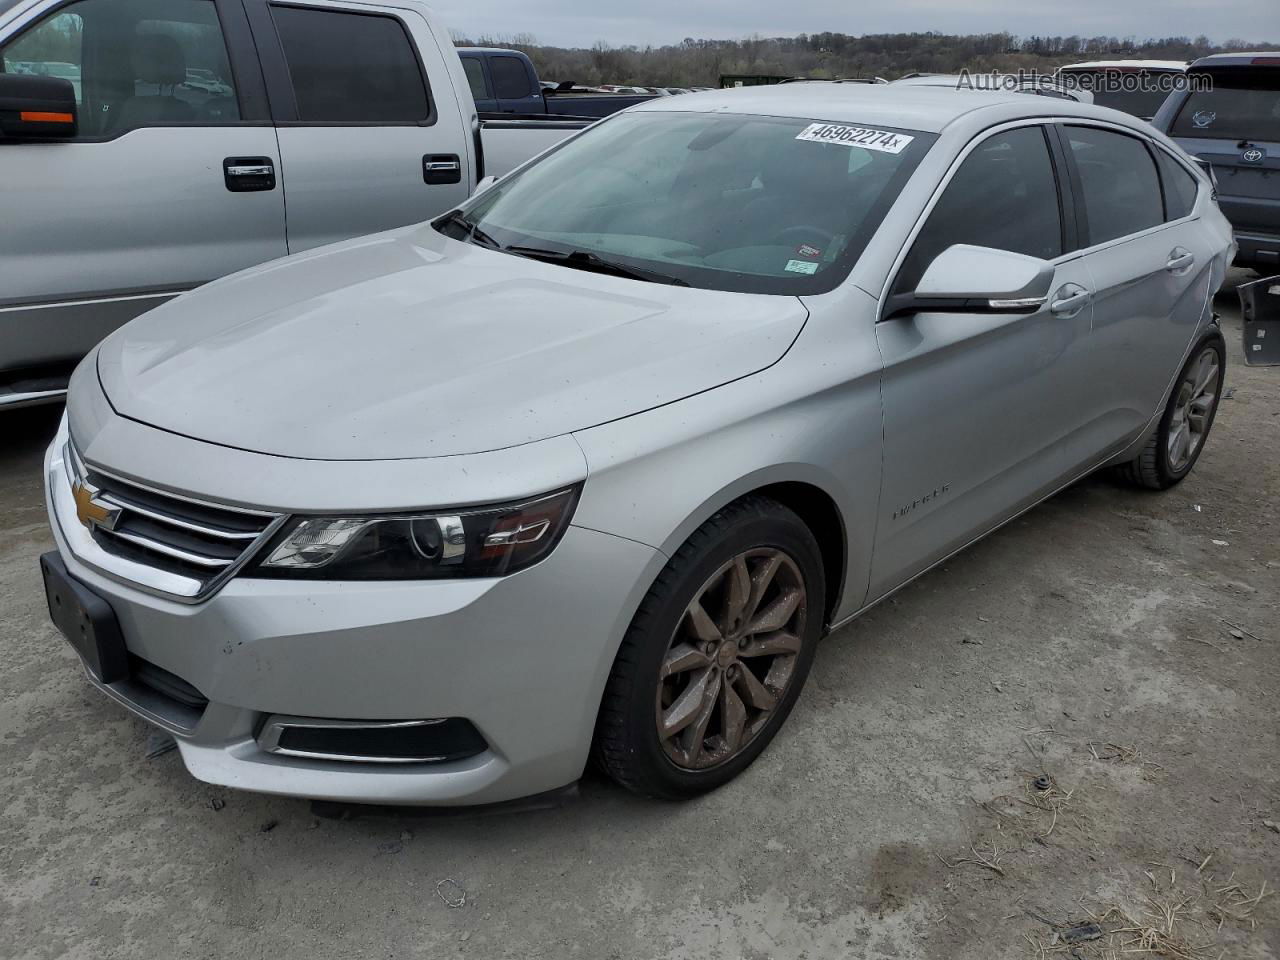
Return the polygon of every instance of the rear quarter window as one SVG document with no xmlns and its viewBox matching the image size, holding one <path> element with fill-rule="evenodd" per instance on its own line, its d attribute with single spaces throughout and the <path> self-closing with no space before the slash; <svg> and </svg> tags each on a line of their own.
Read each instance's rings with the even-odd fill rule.
<svg viewBox="0 0 1280 960">
<path fill-rule="evenodd" d="M 1174 220 L 1189 216 L 1194 206 L 1200 182 L 1164 149 L 1156 149 L 1156 154 L 1160 172 L 1164 196 L 1166 220 Z"/>
</svg>

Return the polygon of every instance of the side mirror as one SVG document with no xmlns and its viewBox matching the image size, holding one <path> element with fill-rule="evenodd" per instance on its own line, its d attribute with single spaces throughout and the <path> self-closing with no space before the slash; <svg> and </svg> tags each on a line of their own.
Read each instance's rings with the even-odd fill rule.
<svg viewBox="0 0 1280 960">
<path fill-rule="evenodd" d="M 478 181 L 473 191 L 472 196 L 476 196 L 484 192 L 494 185 L 498 181 L 496 176 L 491 175 L 484 177 Z"/>
<path fill-rule="evenodd" d="M 1007 251 L 958 243 L 948 248 L 931 262 L 913 293 L 898 295 L 891 299 L 889 315 L 928 311 L 951 311 L 993 313 L 1028 313 L 1036 311 L 1047 302 L 1055 273 L 1054 264 L 1041 259 Z"/>
<path fill-rule="evenodd" d="M 70 81 L 65 79 L 32 75 L 0 73 L 0 140 L 25 140 L 75 137 L 77 130 L 77 112 L 74 87 Z"/>
</svg>

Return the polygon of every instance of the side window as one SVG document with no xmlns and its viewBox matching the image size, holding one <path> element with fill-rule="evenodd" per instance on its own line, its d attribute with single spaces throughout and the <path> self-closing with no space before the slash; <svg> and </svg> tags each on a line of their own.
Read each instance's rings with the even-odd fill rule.
<svg viewBox="0 0 1280 960">
<path fill-rule="evenodd" d="M 530 96 L 532 92 L 526 67 L 523 61 L 517 58 L 508 56 L 496 56 L 491 58 L 489 64 L 497 99 L 518 99 Z"/>
<path fill-rule="evenodd" d="M 468 82 L 473 100 L 485 100 L 490 98 L 482 65 L 479 59 L 474 57 L 463 57 L 461 59 Z"/>
<path fill-rule="evenodd" d="M 1176 220 L 1190 215 L 1194 206 L 1199 186 L 1197 179 L 1191 174 L 1165 150 L 1156 148 L 1156 153 L 1159 164 L 1164 197 L 1166 220 Z"/>
<path fill-rule="evenodd" d="M 0 51 L 5 72 L 63 77 L 72 83 L 80 109 L 81 138 L 115 136 L 139 127 L 190 124 L 226 124 L 241 120 L 225 41 L 213 0 L 169 0 L 162 4 L 121 3 L 116 0 L 81 0 L 66 7 L 20 34 Z"/>
<path fill-rule="evenodd" d="M 1071 150 L 1079 171 L 1089 232 L 1086 247 L 1139 232 L 1164 222 L 1163 201 L 1155 164 L 1145 144 L 1136 138 L 1106 130 L 1068 125 L 1066 131 Z"/>
<path fill-rule="evenodd" d="M 337 123 L 422 123 L 431 119 L 430 97 L 411 41 L 401 21 L 386 15 L 349 13 L 313 8 L 272 5 L 271 12 L 284 53 L 297 104 L 299 121 Z"/>
<path fill-rule="evenodd" d="M 902 266 L 894 292 L 913 291 L 932 260 L 953 244 L 974 244 L 1052 260 L 1062 254 L 1062 225 L 1055 174 L 1043 128 L 1036 126 L 1015 129 L 989 137 L 966 157 L 939 199 Z"/>
</svg>

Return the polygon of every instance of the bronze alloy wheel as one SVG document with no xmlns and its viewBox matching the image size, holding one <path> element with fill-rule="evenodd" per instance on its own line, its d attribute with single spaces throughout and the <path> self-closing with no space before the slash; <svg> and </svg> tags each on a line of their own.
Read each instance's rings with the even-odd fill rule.
<svg viewBox="0 0 1280 960">
<path fill-rule="evenodd" d="M 1167 434 L 1168 463 L 1171 470 L 1179 472 L 1185 469 L 1198 452 L 1209 430 L 1210 414 L 1214 409 L 1222 380 L 1217 349 L 1212 345 L 1204 348 L 1184 372 L 1184 378 L 1175 390 L 1172 414 Z"/>
<path fill-rule="evenodd" d="M 790 684 L 804 637 L 807 605 L 803 578 L 795 561 L 779 548 L 763 547 L 740 552 L 717 570 L 702 584 L 680 619 L 663 659 L 655 712 L 659 738 L 667 757 L 680 768 L 696 771 L 714 767 L 741 753 L 768 723 Z"/>
<path fill-rule="evenodd" d="M 1225 372 L 1225 341 L 1216 326 L 1204 335 L 1185 363 L 1168 400 L 1160 423 L 1148 436 L 1142 449 L 1134 459 L 1117 467 L 1118 476 L 1131 484 L 1149 489 L 1164 490 L 1179 482 L 1189 474 L 1204 448 L 1222 396 Z"/>
</svg>

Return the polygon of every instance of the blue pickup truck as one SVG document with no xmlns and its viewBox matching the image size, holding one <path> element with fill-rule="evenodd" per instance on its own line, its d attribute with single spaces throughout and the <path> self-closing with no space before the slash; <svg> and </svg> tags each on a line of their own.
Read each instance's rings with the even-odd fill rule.
<svg viewBox="0 0 1280 960">
<path fill-rule="evenodd" d="M 544 90 L 533 64 L 527 55 L 517 50 L 494 48 L 460 47 L 457 51 L 463 65 L 477 109 L 482 118 L 495 115 L 551 115 L 598 118 L 606 116 L 654 97 L 644 95 L 616 95 L 579 92 L 558 89 Z"/>
</svg>

